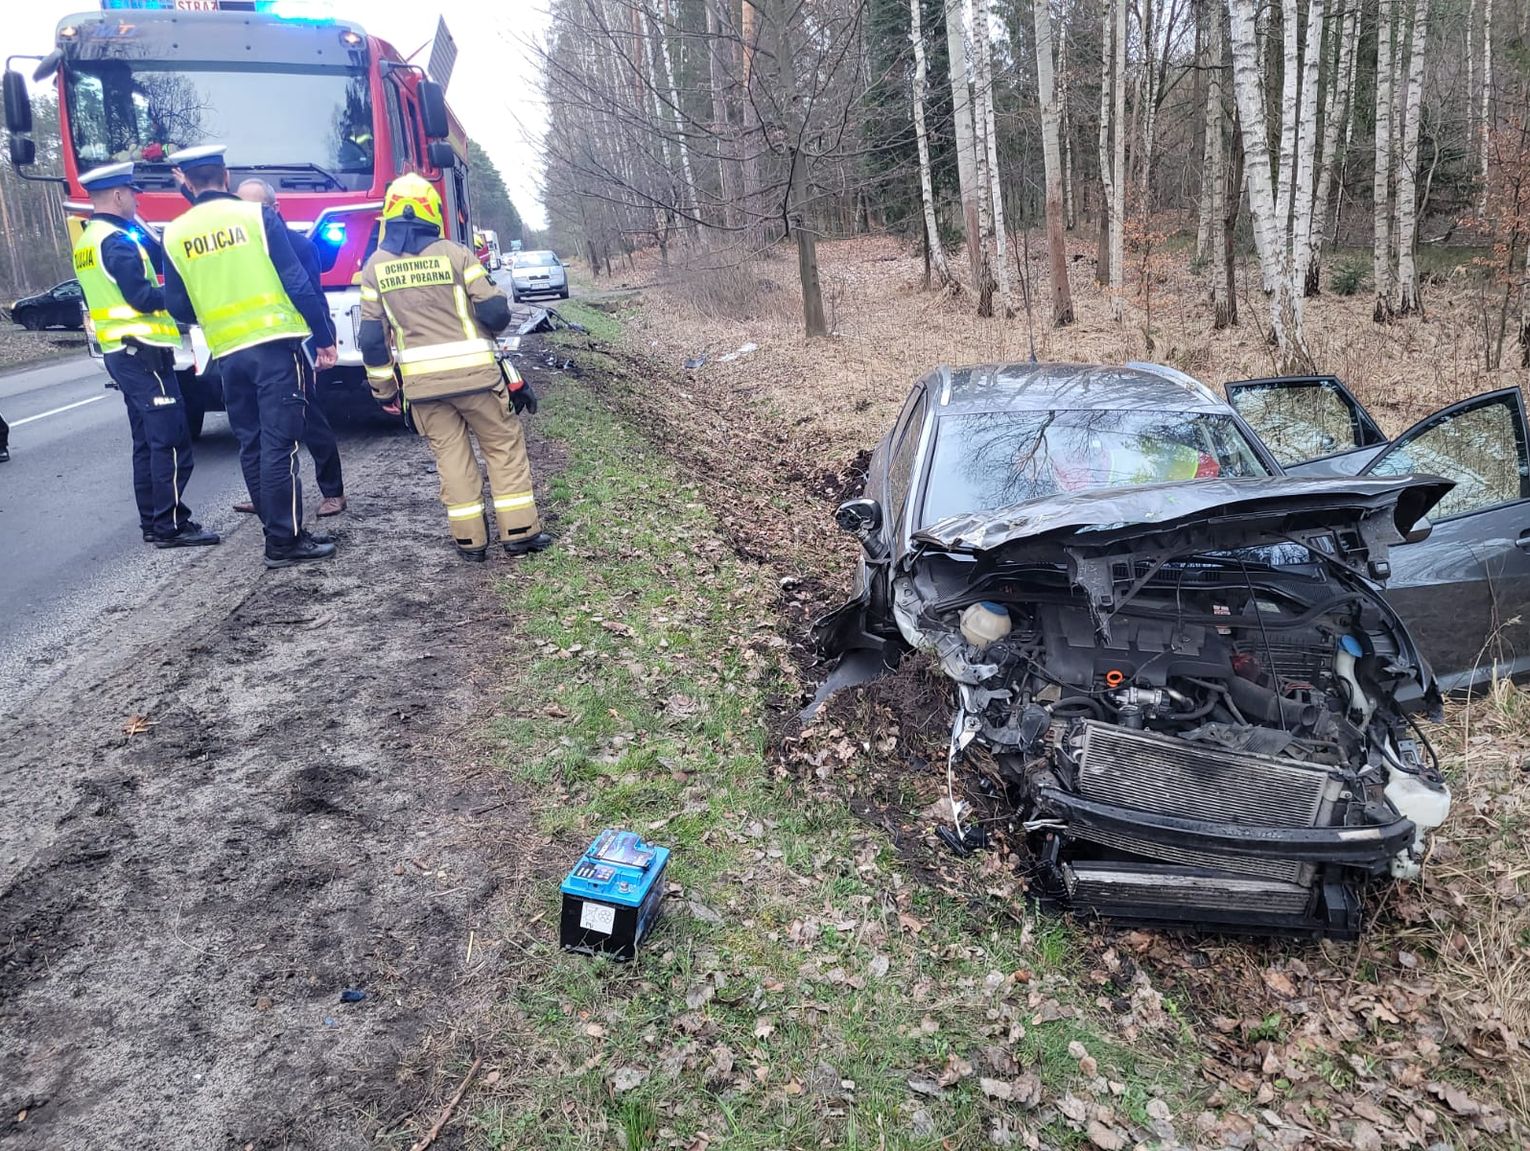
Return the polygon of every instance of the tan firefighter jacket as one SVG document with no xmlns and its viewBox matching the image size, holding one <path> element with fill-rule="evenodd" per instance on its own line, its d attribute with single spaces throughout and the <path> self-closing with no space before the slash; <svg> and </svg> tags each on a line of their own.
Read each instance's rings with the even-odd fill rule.
<svg viewBox="0 0 1530 1151">
<path fill-rule="evenodd" d="M 492 339 L 475 318 L 472 305 L 500 294 L 473 252 L 457 243 L 442 237 L 414 256 L 394 254 L 379 249 L 370 257 L 361 273 L 362 321 L 378 320 L 391 337 L 392 353 L 408 402 L 469 394 L 490 389 L 503 382 Z M 396 392 L 392 365 L 367 366 L 367 375 L 376 398 L 389 401 Z"/>
</svg>

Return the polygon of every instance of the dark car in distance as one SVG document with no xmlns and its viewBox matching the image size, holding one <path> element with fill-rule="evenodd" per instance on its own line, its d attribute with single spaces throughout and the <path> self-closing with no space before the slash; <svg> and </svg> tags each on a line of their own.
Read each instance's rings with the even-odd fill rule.
<svg viewBox="0 0 1530 1151">
<path fill-rule="evenodd" d="M 837 519 L 862 545 L 851 600 L 814 625 L 820 653 L 840 660 L 822 694 L 879 676 L 912 648 L 928 652 L 955 686 L 950 762 L 985 748 L 1030 848 L 1030 888 L 1045 904 L 1140 923 L 1349 936 L 1359 932 L 1369 883 L 1418 875 L 1429 832 L 1449 814 L 1449 790 L 1416 716 L 1439 712 L 1440 690 L 1530 669 L 1522 620 L 1530 617 L 1530 581 L 1523 578 L 1530 484 L 1523 401 L 1515 389 L 1444 408 L 1390 443 L 1336 380 L 1316 377 L 1230 385 L 1231 402 L 1169 367 L 1010 364 L 934 370 L 918 381 L 870 461 L 864 497 L 842 504 Z M 953 791 L 954 846 L 976 842 Z"/>
<path fill-rule="evenodd" d="M 11 320 L 29 330 L 37 331 L 56 326 L 80 331 L 84 326 L 83 294 L 77 280 L 70 279 L 44 292 L 16 299 L 10 306 L 9 313 Z"/>
</svg>

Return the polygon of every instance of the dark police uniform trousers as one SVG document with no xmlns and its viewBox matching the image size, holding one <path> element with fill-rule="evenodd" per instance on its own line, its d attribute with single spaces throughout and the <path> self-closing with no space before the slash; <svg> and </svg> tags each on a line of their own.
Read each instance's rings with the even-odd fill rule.
<svg viewBox="0 0 1530 1151">
<path fill-rule="evenodd" d="M 302 489 L 299 474 L 299 449 L 305 435 L 307 404 L 304 386 L 306 363 L 300 339 L 279 339 L 233 352 L 218 358 L 228 419 L 240 446 L 240 463 L 248 494 L 263 525 L 268 546 L 287 547 L 294 543 L 303 525 Z"/>
<path fill-rule="evenodd" d="M 313 459 L 317 483 L 322 496 L 326 498 L 338 497 L 344 494 L 342 468 L 336 435 L 317 401 L 315 370 L 305 351 L 311 344 L 311 340 L 306 342 L 300 360 L 304 389 L 307 401 L 305 434 L 303 440 Z"/>
<path fill-rule="evenodd" d="M 143 530 L 163 539 L 177 534 L 191 516 L 181 497 L 193 469 L 193 450 L 182 396 L 174 369 L 173 353 L 165 349 L 130 344 L 105 356 L 106 369 L 121 392 L 126 405 L 133 442 L 132 462 L 135 497 Z"/>
</svg>

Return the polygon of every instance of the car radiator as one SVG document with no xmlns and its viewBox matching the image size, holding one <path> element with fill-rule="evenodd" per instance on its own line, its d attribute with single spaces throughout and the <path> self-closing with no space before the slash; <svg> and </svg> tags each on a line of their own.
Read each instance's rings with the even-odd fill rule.
<svg viewBox="0 0 1530 1151">
<path fill-rule="evenodd" d="M 1293 760 L 1222 751 L 1159 734 L 1094 722 L 1085 723 L 1079 758 L 1078 791 L 1088 799 L 1154 813 L 1221 824 L 1305 827 L 1325 825 L 1342 787 L 1326 768 Z M 1304 886 L 1311 881 L 1312 866 L 1292 861 L 1238 856 L 1149 842 L 1125 832 L 1090 830 L 1079 838 L 1150 859 Z"/>
<path fill-rule="evenodd" d="M 1145 868 L 1140 865 L 1092 861 L 1064 864 L 1063 874 L 1070 899 L 1082 907 L 1131 909 L 1150 905 L 1159 909 L 1175 908 L 1191 911 L 1210 908 L 1235 913 L 1255 912 L 1296 917 L 1307 912 L 1313 891 L 1305 884 L 1171 866 Z"/>
</svg>

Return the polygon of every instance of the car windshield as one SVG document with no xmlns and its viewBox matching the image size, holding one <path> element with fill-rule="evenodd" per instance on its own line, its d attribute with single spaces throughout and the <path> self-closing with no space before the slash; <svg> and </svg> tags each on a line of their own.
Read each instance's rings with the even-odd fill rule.
<svg viewBox="0 0 1530 1151">
<path fill-rule="evenodd" d="M 952 414 L 940 418 L 920 524 L 927 527 L 953 515 L 987 512 L 1034 499 L 1089 490 L 1219 477 L 1256 477 L 1270 474 L 1230 414 L 1172 411 L 1062 410 Z"/>
<path fill-rule="evenodd" d="M 515 267 L 544 267 L 555 266 L 559 263 L 556 255 L 550 251 L 536 251 L 516 254 Z"/>
<path fill-rule="evenodd" d="M 272 184 L 280 184 L 281 167 L 294 166 L 293 179 L 312 180 L 317 166 L 349 188 L 370 187 L 374 164 L 372 113 L 367 77 L 363 71 L 335 69 L 320 71 L 266 64 L 243 68 L 225 63 L 203 66 L 194 63 L 109 60 L 86 60 L 71 65 L 66 83 L 72 144 L 81 169 L 129 159 L 153 164 L 177 149 L 204 143 L 227 143 L 234 168 L 277 168 Z"/>
</svg>

